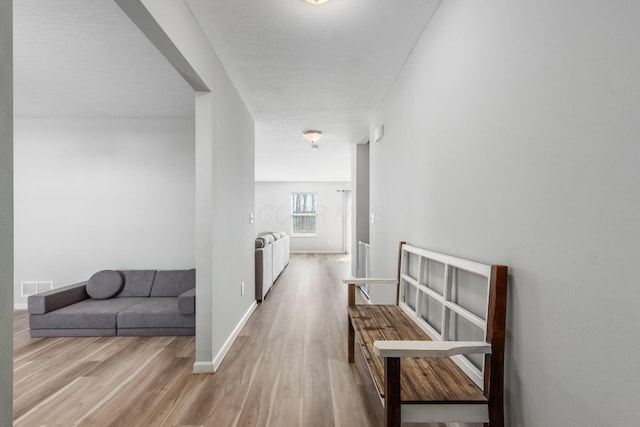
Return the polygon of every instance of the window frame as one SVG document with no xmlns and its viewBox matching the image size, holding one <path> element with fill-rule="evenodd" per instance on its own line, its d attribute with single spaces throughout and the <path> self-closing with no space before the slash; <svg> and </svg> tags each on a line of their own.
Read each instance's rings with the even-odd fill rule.
<svg viewBox="0 0 640 427">
<path fill-rule="evenodd" d="M 298 191 L 296 192 L 291 192 L 290 198 L 290 202 L 291 208 L 290 207 L 291 223 L 291 237 L 317 237 L 317 192 L 310 192 Z M 294 195 L 312 195 L 313 197 L 314 213 L 298 213 L 294 212 Z M 314 232 L 296 232 L 294 229 L 294 217 L 309 217 L 312 216 L 315 218 L 314 225 Z"/>
</svg>

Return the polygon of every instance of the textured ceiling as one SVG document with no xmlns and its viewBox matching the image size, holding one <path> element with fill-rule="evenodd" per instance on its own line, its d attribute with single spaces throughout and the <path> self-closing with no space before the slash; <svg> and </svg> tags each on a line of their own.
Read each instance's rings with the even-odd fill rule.
<svg viewBox="0 0 640 427">
<path fill-rule="evenodd" d="M 311 5 L 302 0 L 186 0 L 256 121 L 256 179 L 261 180 L 344 180 L 349 178 L 349 146 L 368 140 L 368 120 L 376 106 L 381 102 L 441 0 L 332 0 L 322 5 Z M 15 112 L 18 117 L 194 117 L 193 91 L 112 0 L 20 0 L 14 2 Z M 312 151 L 301 136 L 304 129 L 319 129 L 324 132 L 319 151 Z"/>
<path fill-rule="evenodd" d="M 311 5 L 301 0 L 186 0 L 198 21 L 257 120 L 281 120 L 288 117 L 341 120 L 366 120 L 374 108 L 379 104 L 425 27 L 439 2 L 431 0 L 332 0 L 322 5 Z"/>
<path fill-rule="evenodd" d="M 192 117 L 194 110 L 193 91 L 165 59 L 135 26 L 112 0 L 14 0 L 14 82 L 15 114 L 19 117 Z"/>
<path fill-rule="evenodd" d="M 441 0 L 331 0 L 321 5 L 311 5 L 302 0 L 185 0 L 189 6 L 256 120 L 256 179 L 271 180 L 283 174 L 275 169 L 296 171 L 295 176 L 312 175 L 311 170 L 326 170 L 326 176 L 341 180 L 349 171 L 348 163 L 341 158 L 337 161 L 326 154 L 312 153 L 302 137 L 304 129 L 321 129 L 324 133 L 319 150 L 345 157 L 345 149 L 331 146 L 339 144 L 354 144 L 368 141 L 368 120 L 376 106 L 381 102 L 439 4 Z M 311 165 L 305 172 L 295 163 Z M 260 168 L 260 164 L 270 164 L 271 168 Z"/>
</svg>

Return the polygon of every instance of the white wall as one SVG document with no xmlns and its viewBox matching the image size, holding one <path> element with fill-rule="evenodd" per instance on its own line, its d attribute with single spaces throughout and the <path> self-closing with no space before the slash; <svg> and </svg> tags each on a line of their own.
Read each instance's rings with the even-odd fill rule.
<svg viewBox="0 0 640 427">
<path fill-rule="evenodd" d="M 240 284 L 244 282 L 247 290 L 254 289 L 254 225 L 249 222 L 249 215 L 253 212 L 255 160 L 254 145 L 255 132 L 254 121 L 226 72 L 185 2 L 173 0 L 115 0 L 123 10 L 196 91 L 196 129 L 195 133 L 196 159 L 196 286 L 198 295 L 196 311 L 196 358 L 194 372 L 213 372 L 221 362 L 229 347 L 256 306 L 253 291 L 240 296 Z"/>
<path fill-rule="evenodd" d="M 194 162 L 194 121 L 188 119 L 15 119 L 15 302 L 26 305 L 26 298 L 20 296 L 20 281 L 53 280 L 55 288 L 88 279 L 93 273 L 102 269 L 170 269 L 193 268 L 195 264 L 194 247 L 195 185 Z"/>
<path fill-rule="evenodd" d="M 352 147 L 352 159 L 351 168 L 352 184 L 351 231 L 351 252 L 353 255 L 351 261 L 352 276 L 357 277 L 358 251 L 358 241 L 369 243 L 369 210 L 370 158 L 370 151 L 369 144 L 357 144 Z"/>
<path fill-rule="evenodd" d="M 257 182 L 255 186 L 256 232 L 275 230 L 281 230 L 291 234 L 292 230 L 291 209 L 291 192 L 306 192 L 317 193 L 317 206 L 316 235 L 312 237 L 298 237 L 292 236 L 290 240 L 290 252 L 343 252 L 344 238 L 343 217 L 344 193 L 336 191 L 339 190 L 350 189 L 351 184 L 347 182 Z"/>
<path fill-rule="evenodd" d="M 305 141 L 300 130 L 296 141 L 290 141 L 290 134 L 283 136 L 278 144 L 271 141 L 274 131 L 269 122 L 256 123 L 256 180 L 268 182 L 337 182 L 350 180 L 350 155 L 352 144 L 359 140 L 355 138 L 348 142 L 340 143 L 328 143 L 324 140 L 330 137 L 326 135 L 318 143 L 319 149 L 313 151 L 309 143 Z"/>
<path fill-rule="evenodd" d="M 12 1 L 0 1 L 0 8 L 0 425 L 12 425 L 13 389 L 13 288 L 12 284 L 13 276 L 13 99 L 12 9 Z"/>
<path fill-rule="evenodd" d="M 223 87 L 224 93 L 217 92 L 216 95 L 224 95 L 217 100 L 214 127 L 218 129 L 213 165 L 214 199 L 213 257 L 214 261 L 214 352 L 217 356 L 216 364 L 220 364 L 222 354 L 228 347 L 232 333 L 238 333 L 239 322 L 246 319 L 247 310 L 255 306 L 255 267 L 254 250 L 255 226 L 249 219 L 250 214 L 254 212 L 254 177 L 255 169 L 254 138 L 254 122 L 230 81 Z M 245 284 L 245 293 L 241 296 L 241 283 Z"/>
<path fill-rule="evenodd" d="M 525 2 L 448 0 L 443 3 L 371 123 L 371 129 L 384 122 L 385 138 L 371 147 L 371 206 L 380 213 L 371 229 L 372 256 L 375 275 L 395 275 L 398 240 L 404 239 L 421 246 L 485 262 L 504 263 L 511 267 L 507 347 L 506 397 L 509 426 L 622 426 L 638 424 L 640 383 L 638 332 L 640 295 L 637 284 L 640 273 L 640 192 L 636 189 L 640 178 L 640 37 L 640 2 L 579 0 Z"/>
</svg>

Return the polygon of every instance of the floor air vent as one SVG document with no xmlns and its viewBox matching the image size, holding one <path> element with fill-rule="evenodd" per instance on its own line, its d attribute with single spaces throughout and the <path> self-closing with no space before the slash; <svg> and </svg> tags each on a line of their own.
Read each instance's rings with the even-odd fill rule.
<svg viewBox="0 0 640 427">
<path fill-rule="evenodd" d="M 40 293 L 52 290 L 53 288 L 53 281 L 21 281 L 21 296 L 26 297 Z"/>
</svg>

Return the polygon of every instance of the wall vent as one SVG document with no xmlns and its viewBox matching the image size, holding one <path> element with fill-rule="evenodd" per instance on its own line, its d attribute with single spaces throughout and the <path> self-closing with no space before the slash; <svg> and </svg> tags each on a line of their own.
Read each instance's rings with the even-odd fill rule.
<svg viewBox="0 0 640 427">
<path fill-rule="evenodd" d="M 21 296 L 26 297 L 40 293 L 52 290 L 53 288 L 53 281 L 21 281 Z"/>
</svg>

